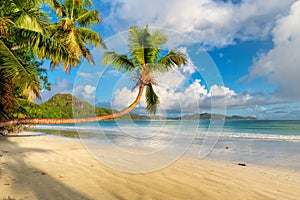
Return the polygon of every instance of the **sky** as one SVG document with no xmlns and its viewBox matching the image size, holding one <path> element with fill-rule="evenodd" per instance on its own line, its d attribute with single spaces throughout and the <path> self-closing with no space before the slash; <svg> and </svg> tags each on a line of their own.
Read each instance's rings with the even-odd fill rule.
<svg viewBox="0 0 300 200">
<path fill-rule="evenodd" d="M 145 0 L 96 0 L 93 8 L 99 10 L 103 23 L 91 28 L 96 31 L 102 36 L 109 50 L 122 54 L 127 54 L 127 46 L 128 28 L 132 26 L 144 27 L 148 24 L 152 30 L 159 30 L 164 32 L 168 38 L 167 44 L 163 46 L 164 52 L 176 48 L 188 53 L 189 61 L 186 65 L 164 74 L 159 74 L 157 79 L 159 83 L 154 89 L 160 98 L 160 105 L 159 114 L 171 116 L 180 114 L 210 112 L 231 115 L 251 116 L 260 119 L 300 119 L 300 50 L 300 0 L 274 0 L 270 1 L 260 0 Z M 134 100 L 137 90 L 131 91 L 135 83 L 130 80 L 134 75 L 120 72 L 109 66 L 102 65 L 101 61 L 104 51 L 90 46 L 95 60 L 94 66 L 83 60 L 81 65 L 71 70 L 70 74 L 66 74 L 59 68 L 48 73 L 49 79 L 52 84 L 52 91 L 42 91 L 42 102 L 47 100 L 56 93 L 70 93 L 93 104 L 122 110 Z M 145 101 L 144 96 L 134 112 L 145 115 Z M 44 65 L 47 69 L 50 65 L 45 61 Z"/>
</svg>

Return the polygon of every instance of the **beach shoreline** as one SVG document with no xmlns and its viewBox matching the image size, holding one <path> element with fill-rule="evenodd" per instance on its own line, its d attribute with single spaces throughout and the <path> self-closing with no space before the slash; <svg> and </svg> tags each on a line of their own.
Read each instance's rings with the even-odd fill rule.
<svg viewBox="0 0 300 200">
<path fill-rule="evenodd" d="M 0 199 L 107 199 L 299 199 L 300 181 L 300 172 L 250 164 L 243 167 L 237 163 L 212 159 L 199 159 L 189 156 L 183 156 L 174 163 L 162 169 L 149 173 L 140 173 L 134 174 L 121 172 L 103 164 L 89 153 L 79 139 L 45 134 L 37 134 L 36 136 L 0 137 Z"/>
</svg>

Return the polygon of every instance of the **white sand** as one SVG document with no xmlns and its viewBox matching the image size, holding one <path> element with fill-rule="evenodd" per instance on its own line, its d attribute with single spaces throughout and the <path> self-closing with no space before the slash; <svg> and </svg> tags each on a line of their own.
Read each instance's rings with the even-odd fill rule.
<svg viewBox="0 0 300 200">
<path fill-rule="evenodd" d="M 0 137 L 0 199 L 202 199 L 206 200 L 215 199 L 244 199 L 262 200 L 273 199 L 300 199 L 300 175 L 295 172 L 249 165 L 243 167 L 233 163 L 184 157 L 168 167 L 151 173 L 139 174 L 132 174 L 120 172 L 105 166 L 91 156 L 82 145 L 80 140 L 46 135 L 47 136 L 19 137 Z"/>
</svg>

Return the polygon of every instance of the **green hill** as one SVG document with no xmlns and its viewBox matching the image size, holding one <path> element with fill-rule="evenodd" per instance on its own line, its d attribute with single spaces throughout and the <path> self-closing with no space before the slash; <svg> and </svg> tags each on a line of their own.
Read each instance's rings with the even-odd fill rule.
<svg viewBox="0 0 300 200">
<path fill-rule="evenodd" d="M 84 117 L 88 117 L 95 116 L 95 114 L 98 116 L 102 115 L 111 114 L 112 110 L 104 108 L 96 108 L 87 102 L 84 101 L 78 98 L 73 96 L 70 94 L 56 94 L 51 98 L 47 101 L 41 104 L 37 104 L 31 103 L 30 105 L 26 106 L 26 109 L 29 113 L 31 117 L 36 118 L 63 118 Z"/>
</svg>

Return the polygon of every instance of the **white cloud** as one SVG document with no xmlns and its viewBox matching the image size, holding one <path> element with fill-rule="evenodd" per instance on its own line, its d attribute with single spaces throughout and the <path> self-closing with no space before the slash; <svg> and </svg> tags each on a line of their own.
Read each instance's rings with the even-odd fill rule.
<svg viewBox="0 0 300 200">
<path fill-rule="evenodd" d="M 157 79 L 160 86 L 164 87 L 173 88 L 177 88 L 184 83 L 185 78 L 186 77 L 177 70 L 173 70 L 158 76 L 158 78 Z"/>
<path fill-rule="evenodd" d="M 88 85 L 82 86 L 84 85 L 78 85 L 74 88 L 73 93 L 74 95 L 79 98 L 89 102 L 93 104 L 94 104 L 95 99 L 95 95 L 96 87 L 94 86 Z"/>
<path fill-rule="evenodd" d="M 134 100 L 138 92 L 136 89 L 134 92 L 133 92 L 127 88 L 125 86 L 124 88 L 116 90 L 112 99 L 112 108 L 115 109 L 123 109 L 129 106 Z"/>
<path fill-rule="evenodd" d="M 160 98 L 160 109 L 168 111 L 173 111 L 190 112 L 196 112 L 199 108 L 199 104 L 201 100 L 205 100 L 206 95 L 207 96 L 208 92 L 205 88 L 205 86 L 201 85 L 201 81 L 199 80 L 195 80 L 194 83 L 190 84 L 187 88 L 184 88 L 180 90 L 178 90 L 175 88 L 169 88 L 157 87 L 157 93 Z"/>
<path fill-rule="evenodd" d="M 225 3 L 220 1 L 208 0 L 178 0 L 168 1 L 154 0 L 150 1 L 146 0 L 105 0 L 112 4 L 110 14 L 103 23 L 109 23 L 118 31 L 122 31 L 127 30 L 131 25 L 145 26 L 147 23 L 154 27 L 170 28 L 189 35 L 197 41 L 211 47 L 219 47 L 234 43 L 235 38 L 246 40 L 268 36 L 272 29 L 277 18 L 288 11 L 289 7 L 296 0 L 272 0 L 272 2 L 261 0 L 244 0 L 238 4 L 234 4 L 230 2 Z"/>
<path fill-rule="evenodd" d="M 85 79 L 92 79 L 93 77 L 93 75 L 89 73 L 82 72 L 78 72 L 77 75 Z"/>
<path fill-rule="evenodd" d="M 259 118 L 262 119 L 290 119 L 294 120 L 296 119 L 300 119 L 300 114 L 299 103 L 297 104 L 293 104 L 293 105 L 285 103 L 286 104 L 273 105 L 264 107 L 260 106 L 257 105 L 249 108 L 249 111 Z"/>
<path fill-rule="evenodd" d="M 211 85 L 210 91 L 208 95 L 209 96 L 224 96 L 229 98 L 233 96 L 236 96 L 236 93 L 232 90 L 229 89 L 229 88 L 222 86 L 213 85 L 212 87 Z"/>
<path fill-rule="evenodd" d="M 300 53 L 299 49 L 300 45 L 300 28 L 299 24 L 300 20 L 300 1 L 296 1 L 291 7 L 290 13 L 286 16 L 277 20 L 276 25 L 272 32 L 273 36 L 274 48 L 270 50 L 267 54 L 261 55 L 259 57 L 255 62 L 250 72 L 250 79 L 260 76 L 266 76 L 270 82 L 279 84 L 277 94 L 283 98 L 300 99 L 300 91 L 298 86 L 300 85 Z"/>
<path fill-rule="evenodd" d="M 164 86 L 157 86 L 154 88 L 156 92 L 160 99 L 160 113 L 172 112 L 173 113 L 191 113 L 200 112 L 204 110 L 217 109 L 225 109 L 225 102 L 228 109 L 243 108 L 247 108 L 254 105 L 265 105 L 272 104 L 280 102 L 280 99 L 260 93 L 255 94 L 243 93 L 239 94 L 227 87 L 214 85 L 209 88 L 209 90 L 203 85 L 202 85 L 200 80 L 196 80 L 187 87 L 181 88 L 170 87 Z M 113 102 L 113 108 L 118 109 L 123 109 L 132 103 L 137 95 L 137 91 L 133 92 L 126 87 L 117 90 L 114 95 Z M 143 96 L 140 103 L 138 107 L 138 112 L 146 113 L 144 109 L 146 105 L 145 101 L 145 97 Z"/>
<path fill-rule="evenodd" d="M 94 93 L 96 89 L 96 87 L 90 85 L 86 85 L 84 88 L 85 93 L 88 95 L 94 94 Z"/>
<path fill-rule="evenodd" d="M 121 72 L 112 68 L 113 69 L 109 69 L 109 70 L 105 72 L 103 76 L 106 77 L 119 77 L 123 75 Z"/>
</svg>

